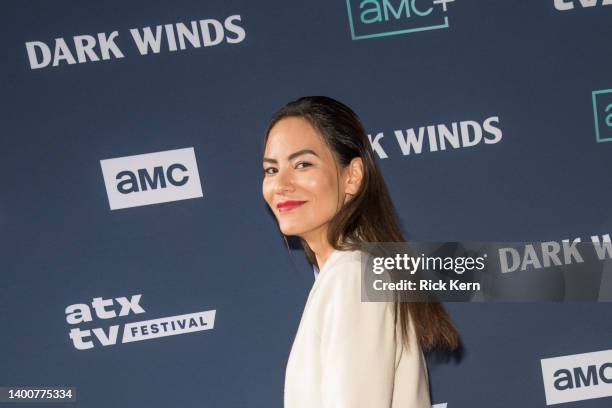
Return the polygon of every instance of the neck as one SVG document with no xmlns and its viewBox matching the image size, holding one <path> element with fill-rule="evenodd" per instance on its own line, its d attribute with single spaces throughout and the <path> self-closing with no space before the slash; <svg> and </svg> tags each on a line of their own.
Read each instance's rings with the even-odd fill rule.
<svg viewBox="0 0 612 408">
<path fill-rule="evenodd" d="M 327 228 L 322 228 L 317 230 L 312 231 L 307 234 L 302 235 L 302 239 L 306 241 L 311 250 L 314 252 L 318 267 L 319 271 L 321 271 L 325 263 L 334 250 L 334 249 L 330 244 L 327 239 Z"/>
</svg>

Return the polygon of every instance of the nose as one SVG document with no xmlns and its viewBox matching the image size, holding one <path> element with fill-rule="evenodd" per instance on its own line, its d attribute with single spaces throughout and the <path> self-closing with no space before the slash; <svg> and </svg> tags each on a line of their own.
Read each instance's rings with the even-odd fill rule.
<svg viewBox="0 0 612 408">
<path fill-rule="evenodd" d="M 276 178 L 276 182 L 274 190 L 276 194 L 284 194 L 293 191 L 293 183 L 292 176 L 289 171 L 281 169 L 277 174 Z"/>
</svg>

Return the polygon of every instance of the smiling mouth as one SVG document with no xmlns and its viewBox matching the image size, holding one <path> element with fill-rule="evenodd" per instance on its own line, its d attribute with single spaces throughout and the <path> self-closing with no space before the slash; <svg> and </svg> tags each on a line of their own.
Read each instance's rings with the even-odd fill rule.
<svg viewBox="0 0 612 408">
<path fill-rule="evenodd" d="M 293 201 L 287 201 L 277 204 L 277 209 L 278 209 L 280 213 L 284 213 L 289 212 L 305 203 L 307 201 L 295 201 L 291 200 Z"/>
</svg>

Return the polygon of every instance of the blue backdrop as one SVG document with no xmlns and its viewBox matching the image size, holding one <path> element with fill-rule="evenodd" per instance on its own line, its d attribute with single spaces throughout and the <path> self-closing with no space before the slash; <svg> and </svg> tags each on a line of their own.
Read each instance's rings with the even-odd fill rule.
<svg viewBox="0 0 612 408">
<path fill-rule="evenodd" d="M 288 251 L 261 195 L 263 132 L 274 110 L 302 95 L 329 95 L 351 106 L 365 123 L 408 238 L 416 240 L 530 241 L 601 237 L 612 232 L 610 177 L 612 166 L 612 9 L 601 1 L 405 0 L 268 2 L 206 1 L 4 2 L 2 17 L 2 106 L 0 222 L 0 386 L 75 386 L 79 407 L 282 407 L 284 368 L 314 274 L 299 249 Z M 612 308 L 606 303 L 453 304 L 446 304 L 463 337 L 464 358 L 447 361 L 428 356 L 433 403 L 449 407 L 541 407 L 547 405 L 541 359 L 612 350 Z M 215 310 L 214 328 L 142 341 L 123 342 L 127 323 Z M 609 355 L 596 366 L 603 373 L 582 383 L 583 396 L 564 407 L 610 407 L 612 372 Z M 170 153 L 114 161 L 134 187 L 130 194 L 116 191 L 117 172 L 105 178 L 101 161 L 157 152 Z M 70 334 L 74 328 L 88 334 L 91 348 L 79 349 Z M 135 198 L 124 208 L 111 209 L 111 198 Z M 120 300 L 94 302 L 94 298 L 139 300 L 122 312 Z M 197 165 L 188 166 L 185 151 L 191 147 Z M 168 173 L 169 164 L 185 165 Z"/>
</svg>

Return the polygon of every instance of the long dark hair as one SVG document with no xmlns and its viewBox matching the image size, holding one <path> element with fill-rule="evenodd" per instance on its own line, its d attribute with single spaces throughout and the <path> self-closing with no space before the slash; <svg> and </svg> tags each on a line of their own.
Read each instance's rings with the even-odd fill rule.
<svg viewBox="0 0 612 408">
<path fill-rule="evenodd" d="M 325 144 L 329 147 L 338 165 L 343 168 L 349 164 L 354 157 L 362 158 L 364 174 L 359 191 L 354 197 L 341 207 L 330 222 L 328 230 L 328 241 L 336 250 L 353 250 L 360 249 L 360 242 L 405 242 L 400 226 L 399 218 L 393 205 L 386 185 L 378 166 L 366 132 L 358 116 L 349 107 L 338 101 L 324 96 L 306 96 L 291 102 L 275 113 L 266 131 L 263 145 L 265 149 L 270 130 L 280 120 L 287 117 L 300 117 L 306 119 L 321 135 Z M 453 351 L 459 347 L 459 334 L 441 303 L 429 302 L 399 302 L 395 302 L 395 321 L 397 326 L 399 317 L 403 342 L 408 346 L 409 318 L 412 321 L 419 344 L 424 351 L 439 350 Z M 318 266 L 315 255 L 305 240 L 300 239 L 306 255 L 310 263 Z"/>
</svg>

